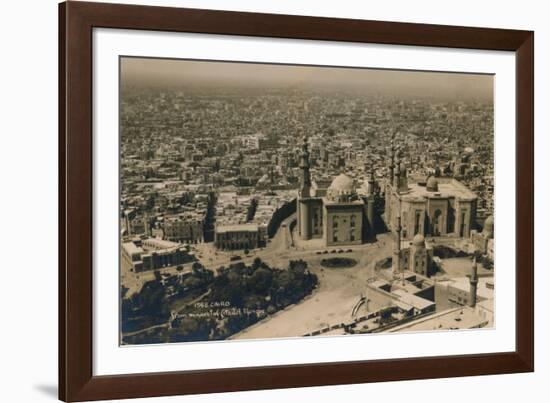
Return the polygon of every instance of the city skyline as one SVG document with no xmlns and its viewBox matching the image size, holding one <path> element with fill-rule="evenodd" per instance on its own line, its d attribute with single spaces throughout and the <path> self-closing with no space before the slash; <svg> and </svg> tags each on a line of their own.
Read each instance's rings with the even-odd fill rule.
<svg viewBox="0 0 550 403">
<path fill-rule="evenodd" d="M 230 89 L 243 88 L 259 90 L 263 88 L 297 89 L 317 91 L 361 92 L 372 91 L 376 94 L 412 97 L 432 97 L 469 99 L 492 100 L 494 89 L 494 75 L 490 74 L 381 69 L 358 67 L 296 65 L 269 63 L 188 60 L 180 59 L 166 59 L 131 57 L 120 57 L 121 86 L 137 86 L 216 89 L 226 88 Z"/>
</svg>

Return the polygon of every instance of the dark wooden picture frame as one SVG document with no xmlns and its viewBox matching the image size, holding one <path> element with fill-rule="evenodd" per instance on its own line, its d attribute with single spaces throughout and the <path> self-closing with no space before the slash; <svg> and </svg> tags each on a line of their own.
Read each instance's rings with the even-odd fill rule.
<svg viewBox="0 0 550 403">
<path fill-rule="evenodd" d="M 142 397 L 372 382 L 524 372 L 534 371 L 534 169 L 533 160 L 534 138 L 534 32 L 526 31 L 295 16 L 81 2 L 67 2 L 59 5 L 59 398 L 65 401 L 75 401 Z M 93 355 L 92 330 L 92 262 L 94 258 L 92 243 L 92 87 L 92 30 L 99 27 L 144 30 L 202 33 L 335 41 L 513 51 L 516 55 L 516 167 L 516 351 L 485 354 L 274 366 L 106 376 L 94 376 L 92 370 Z"/>
</svg>

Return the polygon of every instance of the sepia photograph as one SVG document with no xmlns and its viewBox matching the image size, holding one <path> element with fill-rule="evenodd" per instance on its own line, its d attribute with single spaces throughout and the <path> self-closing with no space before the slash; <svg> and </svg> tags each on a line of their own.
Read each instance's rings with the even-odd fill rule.
<svg viewBox="0 0 550 403">
<path fill-rule="evenodd" d="M 119 60 L 120 216 L 120 345 L 132 345 L 300 337 L 334 337 L 401 332 L 439 332 L 496 327 L 495 315 L 494 176 L 494 76 L 490 74 L 396 70 L 330 66 L 296 65 L 120 56 Z"/>
</svg>

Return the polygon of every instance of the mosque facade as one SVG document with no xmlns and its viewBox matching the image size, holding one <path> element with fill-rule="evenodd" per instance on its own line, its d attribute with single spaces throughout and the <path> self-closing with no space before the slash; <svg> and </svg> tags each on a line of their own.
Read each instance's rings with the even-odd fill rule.
<svg viewBox="0 0 550 403">
<path fill-rule="evenodd" d="M 385 191 L 385 212 L 384 217 L 386 225 L 389 229 L 395 232 L 398 226 L 400 226 L 402 240 L 411 240 L 418 234 L 432 237 L 447 236 L 465 238 L 469 238 L 472 230 L 475 226 L 477 203 L 477 195 L 466 187 L 462 182 L 450 177 L 438 177 L 437 174 L 426 178 L 409 178 L 406 167 L 398 156 L 395 162 L 393 142 L 392 143 L 392 154 L 389 169 L 389 177 L 386 182 Z"/>
<path fill-rule="evenodd" d="M 372 172 L 368 182 L 367 196 L 359 196 L 356 190 L 354 179 L 343 173 L 337 176 L 324 193 L 311 184 L 309 154 L 307 139 L 304 138 L 300 163 L 301 175 L 297 203 L 297 223 L 298 235 L 302 240 L 323 239 L 326 246 L 337 246 L 362 244 L 368 236 L 374 233 L 375 198 L 374 189 L 374 176 Z"/>
</svg>

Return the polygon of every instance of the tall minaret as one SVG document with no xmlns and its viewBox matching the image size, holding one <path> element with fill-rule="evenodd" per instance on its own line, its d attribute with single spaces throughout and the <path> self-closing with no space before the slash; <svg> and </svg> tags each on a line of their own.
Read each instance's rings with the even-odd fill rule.
<svg viewBox="0 0 550 403">
<path fill-rule="evenodd" d="M 392 267 L 394 275 L 398 275 L 401 271 L 400 264 L 401 257 L 400 253 L 401 239 L 401 216 L 400 211 L 398 211 L 397 222 L 397 226 L 395 236 L 394 246 L 392 260 Z"/>
<path fill-rule="evenodd" d="M 385 182 L 385 212 L 384 212 L 386 224 L 387 224 L 389 229 L 392 229 L 393 224 L 393 216 L 394 212 L 392 208 L 393 180 L 394 173 L 395 143 L 395 131 L 392 131 L 390 143 L 390 162 L 388 175 Z"/>
<path fill-rule="evenodd" d="M 394 172 L 395 165 L 394 167 L 395 147 L 395 132 L 393 132 L 392 135 L 390 143 L 391 147 L 390 149 L 391 157 L 389 169 L 389 176 L 390 184 L 393 180 Z"/>
<path fill-rule="evenodd" d="M 311 185 L 308 144 L 306 135 L 303 140 L 301 159 L 299 165 L 302 172 L 300 180 L 300 186 L 297 201 L 297 225 L 300 238 L 307 240 L 311 238 L 311 204 L 309 203 L 311 195 L 310 193 Z"/>
<path fill-rule="evenodd" d="M 368 181 L 367 198 L 367 216 L 369 232 L 370 236 L 374 235 L 374 204 L 375 200 L 374 189 L 375 185 L 374 170 L 371 169 L 370 174 Z"/>
<path fill-rule="evenodd" d="M 310 197 L 311 180 L 310 175 L 310 170 L 309 155 L 307 138 L 305 135 L 303 138 L 302 151 L 301 158 L 299 166 L 302 171 L 302 174 L 300 180 L 300 185 L 299 196 L 302 198 L 306 198 Z"/>
<path fill-rule="evenodd" d="M 408 191 L 408 185 L 407 172 L 406 165 L 407 164 L 403 163 L 403 167 L 400 167 L 399 177 L 398 182 L 398 188 L 399 192 L 404 192 Z"/>
<path fill-rule="evenodd" d="M 396 191 L 399 191 L 400 176 L 401 164 L 401 160 L 399 154 L 398 157 L 395 171 L 394 172 L 393 182 L 393 186 Z"/>
<path fill-rule="evenodd" d="M 477 286 L 478 282 L 477 269 L 477 264 L 476 257 L 474 256 L 471 269 L 471 272 L 469 276 L 470 283 L 470 287 L 468 299 L 468 305 L 471 307 L 475 307 L 476 303 L 477 295 Z"/>
</svg>

